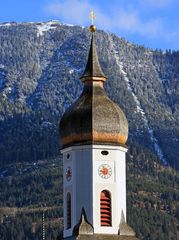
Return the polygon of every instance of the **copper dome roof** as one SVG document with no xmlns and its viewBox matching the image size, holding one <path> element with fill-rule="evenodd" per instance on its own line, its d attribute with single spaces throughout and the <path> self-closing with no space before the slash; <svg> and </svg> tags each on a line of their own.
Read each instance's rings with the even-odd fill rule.
<svg viewBox="0 0 179 240">
<path fill-rule="evenodd" d="M 93 34 L 87 63 L 85 70 L 81 78 L 84 83 L 84 88 L 82 93 L 78 100 L 73 104 L 70 107 L 64 114 L 60 122 L 60 130 L 61 142 L 62 148 L 77 144 L 104 144 L 123 145 L 126 143 L 128 136 L 128 123 L 126 118 L 122 110 L 112 101 L 108 97 L 105 92 L 103 88 L 103 84 L 106 79 L 106 77 L 102 71 L 99 63 L 95 45 Z"/>
</svg>

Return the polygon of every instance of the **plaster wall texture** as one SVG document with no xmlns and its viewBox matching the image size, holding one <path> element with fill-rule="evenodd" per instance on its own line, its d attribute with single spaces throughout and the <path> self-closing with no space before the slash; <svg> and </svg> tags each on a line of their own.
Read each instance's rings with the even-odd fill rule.
<svg viewBox="0 0 179 240">
<path fill-rule="evenodd" d="M 101 234 L 99 233 L 118 234 L 120 220 L 122 209 L 126 219 L 126 158 L 125 156 L 127 149 L 121 146 L 101 145 L 82 145 L 80 146 L 75 146 L 66 148 L 62 150 L 64 168 L 63 172 L 64 176 L 64 185 L 63 189 L 64 193 L 64 237 L 71 236 L 72 234 L 73 227 L 79 222 L 82 208 L 84 207 L 89 223 L 93 225 L 94 229 L 94 233 Z M 108 227 L 100 227 L 100 192 L 107 189 L 111 194 L 112 216 L 112 226 Z M 67 230 L 66 215 L 67 208 L 66 203 L 66 197 L 68 192 L 70 192 L 72 197 L 72 228 Z M 112 170 L 112 176 L 104 180 L 99 174 L 99 167 L 103 164 L 108 164 Z M 72 176 L 70 182 L 66 178 L 66 170 L 69 166 L 72 170 Z M 108 155 L 102 155 L 100 151 L 108 151 Z M 67 154 L 69 154 L 70 158 L 67 158 Z"/>
</svg>

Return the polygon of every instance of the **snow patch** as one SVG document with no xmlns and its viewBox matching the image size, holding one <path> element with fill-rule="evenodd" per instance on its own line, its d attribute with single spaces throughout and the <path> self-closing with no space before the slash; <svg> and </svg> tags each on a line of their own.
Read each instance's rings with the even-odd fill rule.
<svg viewBox="0 0 179 240">
<path fill-rule="evenodd" d="M 50 31 L 48 30 L 54 29 L 59 25 L 61 25 L 71 27 L 76 26 L 72 24 L 60 23 L 59 20 L 50 20 L 52 21 L 44 22 L 11 22 L 7 23 L 9 22 L 2 23 L 1 22 L 0 27 L 9 27 L 15 25 L 22 24 L 26 25 L 31 24 L 35 24 L 37 28 L 37 37 L 43 36 L 45 32 Z"/>
<path fill-rule="evenodd" d="M 133 97 L 136 104 L 136 112 L 140 113 L 142 118 L 144 122 L 144 124 L 149 133 L 151 141 L 152 141 L 155 151 L 159 158 L 161 162 L 163 162 L 164 165 L 167 165 L 167 162 L 163 154 L 162 150 L 159 145 L 158 141 L 154 135 L 154 133 L 152 129 L 150 127 L 145 113 L 136 94 L 133 90 L 132 85 L 127 76 L 127 74 L 124 70 L 122 62 L 120 60 L 118 51 L 115 50 L 115 47 L 111 35 L 109 35 L 109 39 L 111 46 L 112 51 L 113 51 L 116 62 L 116 63 L 118 66 L 127 84 L 127 88 L 129 89 L 132 94 Z"/>
<path fill-rule="evenodd" d="M 3 69 L 6 67 L 2 64 L 0 64 L 0 68 Z"/>
<path fill-rule="evenodd" d="M 7 93 L 11 93 L 12 92 L 12 88 L 11 87 L 7 87 L 6 89 Z"/>
<path fill-rule="evenodd" d="M 1 25 L 0 23 L 0 27 L 9 27 L 13 24 L 9 23 L 2 23 Z"/>
<path fill-rule="evenodd" d="M 74 69 L 70 69 L 69 72 L 69 74 L 73 74 L 75 70 Z"/>
<path fill-rule="evenodd" d="M 52 123 L 48 121 L 44 121 L 41 123 L 41 127 L 44 128 L 52 127 Z"/>
<path fill-rule="evenodd" d="M 43 36 L 45 32 L 50 31 L 48 30 L 56 29 L 57 27 L 57 25 L 55 25 L 60 23 L 56 21 L 48 21 L 50 22 L 43 23 L 43 22 L 36 24 L 37 30 L 38 30 L 37 35 L 37 37 Z"/>
</svg>

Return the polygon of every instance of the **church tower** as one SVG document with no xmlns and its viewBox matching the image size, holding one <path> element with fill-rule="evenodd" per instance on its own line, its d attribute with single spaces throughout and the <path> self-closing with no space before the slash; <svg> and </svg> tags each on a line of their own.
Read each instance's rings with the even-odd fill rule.
<svg viewBox="0 0 179 240">
<path fill-rule="evenodd" d="M 124 113 L 114 102 L 109 99 L 104 90 L 103 86 L 107 78 L 101 68 L 99 62 L 95 44 L 95 26 L 91 24 L 91 43 L 86 67 L 81 79 L 84 85 L 83 91 L 78 100 L 67 109 L 62 118 L 60 124 L 61 146 L 61 152 L 63 155 L 63 191 L 64 213 L 64 226 L 63 239 L 70 239 L 98 239 L 122 239 L 136 239 L 134 231 L 127 225 L 126 220 L 126 154 L 127 150 L 126 143 L 128 136 L 128 123 Z"/>
</svg>

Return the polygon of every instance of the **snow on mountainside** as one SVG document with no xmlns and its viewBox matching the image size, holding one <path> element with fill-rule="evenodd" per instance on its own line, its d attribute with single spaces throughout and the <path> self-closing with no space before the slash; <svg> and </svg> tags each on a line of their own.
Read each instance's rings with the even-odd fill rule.
<svg viewBox="0 0 179 240">
<path fill-rule="evenodd" d="M 40 23 L 36 25 L 38 30 L 37 35 L 37 36 L 41 36 L 45 33 L 44 32 L 48 31 L 52 29 L 55 29 L 57 27 L 54 23 L 53 21 L 49 21 L 51 22 L 44 23 Z M 57 22 L 56 24 L 58 24 Z"/>
<path fill-rule="evenodd" d="M 62 24 L 57 21 L 29 23 L 0 23 L 0 129 L 1 140 L 0 145 L 0 162 L 7 162 L 25 160 L 29 161 L 54 156 L 58 153 L 58 122 L 66 108 L 81 94 L 82 86 L 79 77 L 82 73 L 86 62 L 90 41 L 90 31 L 86 28 Z M 112 34 L 108 34 L 102 31 L 97 31 L 95 38 L 100 61 L 103 69 L 108 78 L 105 88 L 109 96 L 123 109 L 127 116 L 130 128 L 129 141 L 146 147 L 155 153 L 164 164 L 168 163 L 175 167 L 179 168 L 178 156 L 179 152 L 179 101 L 178 97 L 179 91 L 179 53 L 170 51 L 163 52 L 151 50 L 130 43 Z"/>
<path fill-rule="evenodd" d="M 162 150 L 159 145 L 158 142 L 158 141 L 154 136 L 153 130 L 150 127 L 145 113 L 143 109 L 142 108 L 137 96 L 133 90 L 132 88 L 132 84 L 129 80 L 127 76 L 127 74 L 124 70 L 124 68 L 121 62 L 120 63 L 119 54 L 115 49 L 115 47 L 112 39 L 110 35 L 109 36 L 110 43 L 111 45 L 111 49 L 113 53 L 114 58 L 115 56 L 116 63 L 118 66 L 120 70 L 124 77 L 124 81 L 125 80 L 127 84 L 127 88 L 131 91 L 134 101 L 136 105 L 137 112 L 139 112 L 140 113 L 142 118 L 144 122 L 144 124 L 148 131 L 150 135 L 151 140 L 154 146 L 156 153 L 163 164 L 167 165 L 167 162 L 165 158 L 164 157 Z"/>
</svg>

